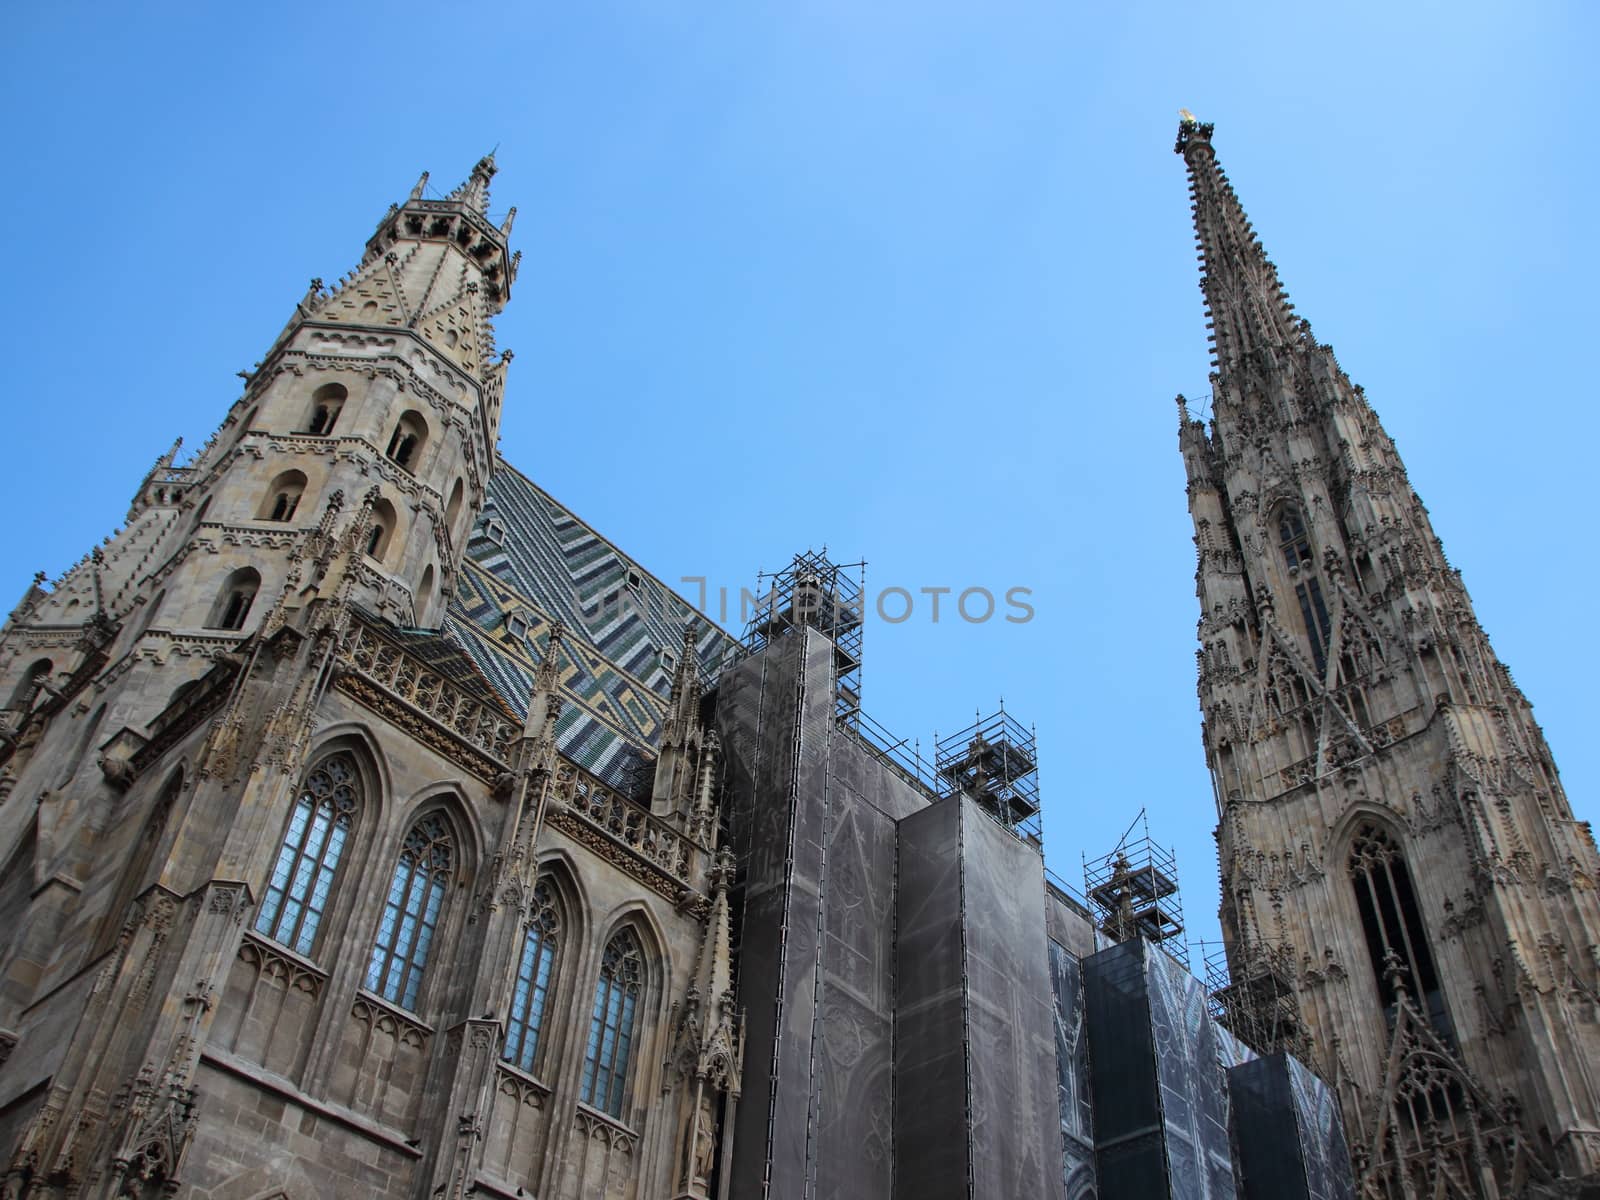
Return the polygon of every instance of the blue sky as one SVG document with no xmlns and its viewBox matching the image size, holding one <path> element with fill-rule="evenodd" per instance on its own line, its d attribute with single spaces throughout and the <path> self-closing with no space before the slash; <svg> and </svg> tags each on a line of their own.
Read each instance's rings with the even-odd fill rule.
<svg viewBox="0 0 1600 1200">
<path fill-rule="evenodd" d="M 142 474 L 179 433 L 197 447 L 238 393 L 235 372 L 260 358 L 313 274 L 331 280 L 352 266 L 379 216 L 427 169 L 447 189 L 497 144 L 496 210 L 515 204 L 522 270 L 498 338 L 516 351 L 502 437 L 506 456 L 665 580 L 694 575 L 734 589 L 808 545 L 868 561 L 868 587 L 1031 587 L 1036 618 L 1025 624 L 913 619 L 866 630 L 865 708 L 907 738 L 956 729 L 999 700 L 1040 730 L 1049 863 L 1074 878 L 1082 850 L 1108 849 L 1140 805 L 1178 850 L 1194 932 L 1215 936 L 1214 816 L 1194 694 L 1193 558 L 1172 396 L 1206 392 L 1208 363 L 1183 167 L 1170 150 L 1180 105 L 1217 124 L 1218 150 L 1291 294 L 1384 418 L 1501 655 L 1535 704 L 1580 817 L 1595 816 L 1600 753 L 1585 727 L 1598 660 L 1586 603 L 1596 591 L 1585 479 L 1591 477 L 1595 158 L 1593 5 L 1241 5 L 612 3 L 560 5 L 29 6 L 12 11 L 0 60 L 12 209 L 4 225 L 3 388 L 12 429 L 0 562 L 16 596 L 36 569 L 56 574 L 117 525 Z"/>
</svg>

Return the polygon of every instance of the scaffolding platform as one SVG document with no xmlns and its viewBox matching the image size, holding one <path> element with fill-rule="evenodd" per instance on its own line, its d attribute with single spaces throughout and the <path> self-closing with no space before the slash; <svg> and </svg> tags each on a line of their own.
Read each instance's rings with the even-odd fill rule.
<svg viewBox="0 0 1600 1200">
<path fill-rule="evenodd" d="M 1263 1055 L 1285 1050 L 1302 1057 L 1308 1048 L 1308 1035 L 1300 1018 L 1297 995 L 1291 966 L 1282 947 L 1256 944 L 1245 951 L 1235 950 L 1231 956 L 1226 943 L 1201 943 L 1203 970 L 1213 1019 L 1257 1053 Z"/>
<path fill-rule="evenodd" d="M 1116 847 L 1109 854 L 1084 862 L 1085 893 L 1100 929 L 1115 942 L 1127 941 L 1137 936 L 1158 944 L 1184 962 L 1189 961 L 1175 853 L 1150 839 L 1146 813 L 1142 810 Z M 1141 830 L 1140 837 L 1132 837 L 1135 829 Z"/>
<path fill-rule="evenodd" d="M 837 692 L 836 712 L 841 722 L 853 729 L 859 722 L 864 615 L 863 599 L 865 563 L 835 564 L 822 553 L 808 550 L 795 556 L 787 567 L 777 572 L 759 572 L 754 607 L 741 641 L 748 650 L 755 653 L 795 629 L 806 626 L 817 629 L 833 643 Z"/>
<path fill-rule="evenodd" d="M 978 719 L 970 726 L 935 742 L 935 772 L 941 795 L 966 794 L 1003 825 L 1042 844 L 1036 734 L 1005 711 L 1003 702 L 998 712 Z"/>
</svg>

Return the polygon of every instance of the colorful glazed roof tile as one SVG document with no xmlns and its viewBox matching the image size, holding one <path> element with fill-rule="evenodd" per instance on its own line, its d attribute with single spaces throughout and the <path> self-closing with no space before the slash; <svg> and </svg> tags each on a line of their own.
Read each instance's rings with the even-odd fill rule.
<svg viewBox="0 0 1600 1200">
<path fill-rule="evenodd" d="M 675 663 L 689 623 L 697 623 L 697 647 L 702 673 L 713 677 L 738 651 L 737 641 L 707 619 L 686 600 L 623 554 L 530 480 L 502 461 L 490 484 L 485 507 L 471 533 L 456 594 L 444 621 L 444 639 L 463 649 L 477 669 L 519 715 L 526 712 L 534 672 L 545 655 L 553 622 L 565 626 L 560 679 L 566 703 L 556 729 L 560 752 L 612 786 L 632 794 L 647 786 Z"/>
</svg>

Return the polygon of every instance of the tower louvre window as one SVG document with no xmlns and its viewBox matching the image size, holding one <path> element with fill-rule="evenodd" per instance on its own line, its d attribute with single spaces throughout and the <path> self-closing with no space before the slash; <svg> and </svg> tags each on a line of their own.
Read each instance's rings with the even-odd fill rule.
<svg viewBox="0 0 1600 1200">
<path fill-rule="evenodd" d="M 347 389 L 339 383 L 330 383 L 319 387 L 313 395 L 311 412 L 306 431 L 315 436 L 328 436 L 332 434 L 348 395 Z"/>
<path fill-rule="evenodd" d="M 368 530 L 364 550 L 367 556 L 380 563 L 385 559 L 398 521 L 396 512 L 392 504 L 386 499 L 380 498 L 373 507 L 371 514 L 371 524 Z"/>
<path fill-rule="evenodd" d="M 261 519 L 277 522 L 287 522 L 292 520 L 307 485 L 307 479 L 304 473 L 297 470 L 290 470 L 282 473 L 274 479 L 268 489 L 260 515 Z"/>
<path fill-rule="evenodd" d="M 614 936 L 605 948 L 601 971 L 597 981 L 581 1085 L 581 1101 L 612 1116 L 620 1118 L 635 1035 L 635 1015 L 642 984 L 643 954 L 636 933 L 626 928 Z"/>
<path fill-rule="evenodd" d="M 1361 826 L 1352 843 L 1349 864 L 1369 956 L 1387 1018 L 1393 1022 L 1400 993 L 1404 990 L 1441 1035 L 1453 1043 L 1453 1031 L 1406 860 L 1387 832 L 1373 823 Z"/>
<path fill-rule="evenodd" d="M 359 777 L 350 756 L 340 754 L 324 760 L 309 773 L 295 805 L 268 883 L 255 928 L 263 935 L 306 956 L 311 953 L 345 847 L 359 811 Z"/>
<path fill-rule="evenodd" d="M 431 946 L 441 916 L 449 880 L 454 868 L 455 852 L 452 830 L 443 813 L 434 813 L 419 820 L 408 833 L 395 868 L 365 980 L 366 988 L 406 1009 L 414 1010 Z"/>
<path fill-rule="evenodd" d="M 408 471 L 414 471 L 427 437 L 427 427 L 421 416 L 414 411 L 407 411 L 398 421 L 387 447 L 386 456 L 397 465 Z"/>
<path fill-rule="evenodd" d="M 511 1001 L 503 1058 L 530 1073 L 536 1064 L 540 1033 L 553 978 L 561 928 L 560 916 L 548 882 L 541 882 L 535 889 L 533 911 L 526 928 Z"/>
<path fill-rule="evenodd" d="M 241 630 L 249 614 L 260 585 L 260 574 L 253 568 L 245 567 L 232 572 L 224 582 L 207 627 L 231 631 Z"/>
</svg>

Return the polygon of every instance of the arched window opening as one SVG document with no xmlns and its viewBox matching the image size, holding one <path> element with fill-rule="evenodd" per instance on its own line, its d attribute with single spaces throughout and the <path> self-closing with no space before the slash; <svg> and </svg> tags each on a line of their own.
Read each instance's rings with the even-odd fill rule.
<svg viewBox="0 0 1600 1200">
<path fill-rule="evenodd" d="M 1291 577 L 1296 579 L 1295 593 L 1318 675 L 1325 675 L 1327 664 L 1326 658 L 1331 631 L 1331 619 L 1320 583 L 1313 573 L 1314 557 L 1307 529 L 1300 509 L 1287 503 L 1279 509 L 1276 524 L 1280 552 Z"/>
<path fill-rule="evenodd" d="M 30 665 L 18 684 L 7 706 L 8 711 L 27 711 L 31 708 L 42 686 L 54 669 L 52 659 L 41 658 Z"/>
<path fill-rule="evenodd" d="M 421 416 L 414 411 L 409 411 L 401 416 L 392 435 L 386 451 L 387 457 L 405 470 L 414 471 L 427 436 L 427 427 Z"/>
<path fill-rule="evenodd" d="M 1300 510 L 1292 505 L 1285 505 L 1280 511 L 1277 524 L 1280 549 L 1287 567 L 1293 570 L 1310 565 L 1313 560 L 1309 538 Z"/>
<path fill-rule="evenodd" d="M 312 398 L 311 412 L 306 431 L 315 436 L 330 436 L 335 428 L 348 395 L 347 389 L 339 383 L 328 383 L 317 389 Z"/>
<path fill-rule="evenodd" d="M 643 978 L 643 953 L 637 936 L 632 929 L 622 929 L 606 946 L 596 988 L 580 1094 L 584 1103 L 620 1119 L 635 1035 L 635 1016 Z"/>
<path fill-rule="evenodd" d="M 415 619 L 420 626 L 423 619 L 423 615 L 430 604 L 435 580 L 434 566 L 430 563 L 425 569 L 418 586 L 415 601 Z"/>
<path fill-rule="evenodd" d="M 433 938 L 437 929 L 455 859 L 454 838 L 450 824 L 442 813 L 435 812 L 419 820 L 407 835 L 395 869 L 366 976 L 365 987 L 387 1000 L 413 1011 Z"/>
<path fill-rule="evenodd" d="M 464 488 L 463 481 L 458 478 L 455 482 L 447 502 L 445 518 L 447 525 L 453 533 L 464 499 Z"/>
<path fill-rule="evenodd" d="M 1388 1022 L 1392 1028 L 1400 992 L 1404 990 L 1442 1037 L 1452 1045 L 1454 1036 L 1422 918 L 1405 858 L 1386 832 L 1374 824 L 1363 825 L 1352 842 L 1349 865 L 1372 968 Z"/>
<path fill-rule="evenodd" d="M 309 772 L 292 811 L 255 925 L 256 931 L 304 956 L 311 954 L 344 851 L 360 810 L 360 783 L 355 764 L 348 754 L 338 754 L 323 760 Z"/>
<path fill-rule="evenodd" d="M 533 911 L 526 928 L 511 1002 L 503 1058 L 525 1071 L 532 1072 L 537 1061 L 539 1039 L 553 977 L 561 929 L 560 917 L 550 885 L 542 880 L 535 889 Z"/>
<path fill-rule="evenodd" d="M 286 522 L 292 519 L 307 485 L 307 477 L 300 470 L 290 470 L 281 473 L 274 479 L 269 487 L 258 519 L 278 522 Z"/>
<path fill-rule="evenodd" d="M 1326 656 L 1331 630 L 1331 620 L 1318 579 L 1311 577 L 1296 584 L 1296 594 L 1312 651 L 1313 660 L 1320 676 L 1326 672 Z"/>
<path fill-rule="evenodd" d="M 127 919 L 129 909 L 142 890 L 153 865 L 172 813 L 183 786 L 183 774 L 181 769 L 174 772 L 158 795 L 130 857 L 124 867 L 111 901 L 103 915 L 94 953 L 102 953 L 115 942 Z"/>
<path fill-rule="evenodd" d="M 394 507 L 387 500 L 379 499 L 374 506 L 371 515 L 371 523 L 364 548 L 366 555 L 379 562 L 385 559 L 398 520 Z"/>
<path fill-rule="evenodd" d="M 260 574 L 253 568 L 245 567 L 236 570 L 227 577 L 220 592 L 207 627 L 216 629 L 234 631 L 242 629 L 249 614 L 260 585 Z"/>
</svg>

